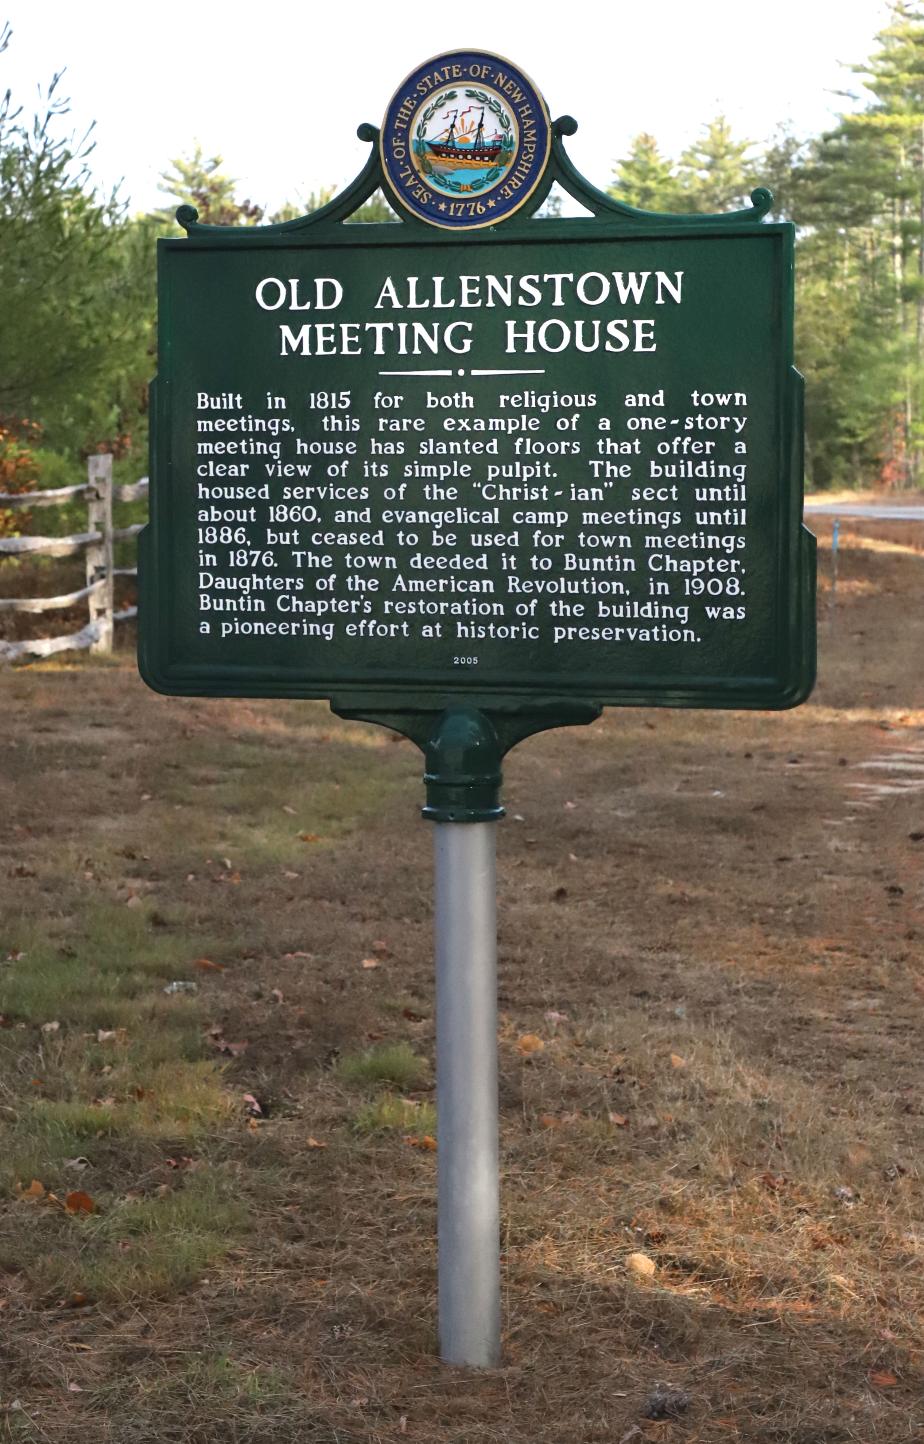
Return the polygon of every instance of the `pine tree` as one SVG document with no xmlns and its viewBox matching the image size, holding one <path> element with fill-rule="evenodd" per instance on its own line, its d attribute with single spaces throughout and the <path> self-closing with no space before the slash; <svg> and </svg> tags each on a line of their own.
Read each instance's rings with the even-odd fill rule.
<svg viewBox="0 0 924 1444">
<path fill-rule="evenodd" d="M 921 477 L 921 452 L 924 445 L 924 17 L 920 4 L 898 0 L 868 62 L 852 68 L 874 99 L 845 112 L 837 127 L 818 141 L 795 186 L 797 222 L 811 227 L 803 251 L 803 300 L 817 312 L 819 353 L 830 345 L 836 323 L 825 320 L 824 306 L 836 298 L 832 315 L 847 307 L 853 315 L 848 337 L 839 336 L 831 368 L 836 395 L 823 433 L 829 456 L 826 466 L 833 477 L 848 464 L 855 475 L 874 473 L 882 484 L 916 485 Z"/>
<path fill-rule="evenodd" d="M 264 216 L 263 208 L 250 200 L 237 198 L 237 182 L 222 171 L 223 159 L 220 155 L 205 157 L 201 144 L 197 143 L 191 155 L 173 159 L 170 163 L 172 170 L 162 173 L 159 190 L 172 199 L 173 204 L 154 214 L 158 220 L 174 223 L 177 206 L 190 203 L 197 210 L 199 222 L 207 224 L 240 226 L 258 224 Z"/>
<path fill-rule="evenodd" d="M 286 201 L 270 218 L 274 223 L 285 222 L 301 218 L 327 205 L 337 194 L 335 186 L 325 185 L 316 190 L 311 190 L 302 200 Z M 378 190 L 348 218 L 348 223 L 393 222 L 399 219 L 381 190 Z"/>
<path fill-rule="evenodd" d="M 719 213 L 747 206 L 749 193 L 756 182 L 748 153 L 753 149 L 750 141 L 736 141 L 726 118 L 720 115 L 706 125 L 700 138 L 683 152 L 678 169 L 678 181 L 684 209 L 705 213 Z"/>
<path fill-rule="evenodd" d="M 609 195 L 634 207 L 647 210 L 670 212 L 677 208 L 679 192 L 673 163 L 661 155 L 657 140 L 650 133 L 641 133 L 633 139 L 628 156 L 617 162 L 612 182 L 608 188 Z"/>
<path fill-rule="evenodd" d="M 0 101 L 0 294 L 3 298 L 3 319 L 0 328 L 0 418 L 41 422 L 45 443 L 73 449 L 117 438 L 135 423 L 142 382 L 151 369 L 148 354 L 153 299 L 149 256 L 142 253 L 117 193 L 101 197 L 92 186 L 89 167 L 93 136 L 76 137 L 63 131 L 69 103 L 59 95 L 59 75 L 49 87 L 41 112 L 28 118 L 8 92 Z M 12 32 L 0 26 L 0 57 L 8 48 Z"/>
</svg>

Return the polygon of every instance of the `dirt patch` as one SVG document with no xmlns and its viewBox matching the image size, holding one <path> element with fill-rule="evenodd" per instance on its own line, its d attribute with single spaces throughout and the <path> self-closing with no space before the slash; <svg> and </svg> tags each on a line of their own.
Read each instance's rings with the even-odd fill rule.
<svg viewBox="0 0 924 1444">
<path fill-rule="evenodd" d="M 435 1354 L 435 1155 L 428 1145 L 433 1055 L 430 832 L 418 820 L 420 755 L 380 730 L 337 722 L 322 705 L 161 699 L 142 688 L 129 655 L 3 673 L 3 783 L 0 1092 L 11 1160 L 0 1249 L 4 1369 L 0 1438 L 122 1444 L 424 1441 L 428 1444 L 743 1440 L 763 1444 L 897 1444 L 922 1438 L 920 1017 L 924 991 L 924 615 L 924 528 L 842 520 L 837 591 L 831 592 L 830 522 L 820 519 L 820 684 L 810 704 L 789 714 L 611 710 L 593 727 L 543 735 L 517 748 L 506 763 L 507 820 L 499 830 L 504 1367 L 479 1377 L 441 1368 Z M 402 1088 L 346 1061 L 394 1043 L 425 1061 Z M 79 1182 L 98 1209 L 86 1217 L 15 1193 L 32 1175 L 60 1199 Z M 165 995 L 171 981 L 195 983 L 195 992 Z"/>
</svg>

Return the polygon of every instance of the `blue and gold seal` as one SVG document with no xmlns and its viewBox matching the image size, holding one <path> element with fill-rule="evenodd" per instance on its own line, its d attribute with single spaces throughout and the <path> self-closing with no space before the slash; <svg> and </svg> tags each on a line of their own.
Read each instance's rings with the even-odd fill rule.
<svg viewBox="0 0 924 1444">
<path fill-rule="evenodd" d="M 480 51 L 459 51 L 436 57 L 416 68 L 399 87 L 387 108 L 380 139 L 383 171 L 393 193 L 402 206 L 427 223 L 448 229 L 470 229 L 495 225 L 521 208 L 540 182 L 549 157 L 552 133 L 548 112 L 540 93 L 525 74 L 500 56 Z"/>
</svg>

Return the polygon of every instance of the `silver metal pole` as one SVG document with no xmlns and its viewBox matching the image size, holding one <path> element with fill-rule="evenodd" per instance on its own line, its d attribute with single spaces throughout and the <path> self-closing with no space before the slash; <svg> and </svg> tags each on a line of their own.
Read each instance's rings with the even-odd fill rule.
<svg viewBox="0 0 924 1444">
<path fill-rule="evenodd" d="M 476 1367 L 495 1367 L 500 1361 L 500 1324 L 496 933 L 496 826 L 495 822 L 435 823 L 435 902 L 438 1148 L 438 1271 L 440 1355 L 445 1362 Z"/>
</svg>

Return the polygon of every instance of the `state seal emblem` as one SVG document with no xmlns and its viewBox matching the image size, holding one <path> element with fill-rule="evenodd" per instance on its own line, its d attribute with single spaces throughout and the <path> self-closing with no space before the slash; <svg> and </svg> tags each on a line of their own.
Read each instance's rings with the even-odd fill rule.
<svg viewBox="0 0 924 1444">
<path fill-rule="evenodd" d="M 546 105 L 533 83 L 521 71 L 499 56 L 479 51 L 457 51 L 426 61 L 404 80 L 388 106 L 380 137 L 382 167 L 391 190 L 401 205 L 426 223 L 448 229 L 470 229 L 494 225 L 519 210 L 534 192 L 544 173 L 551 147 L 551 126 Z"/>
</svg>

